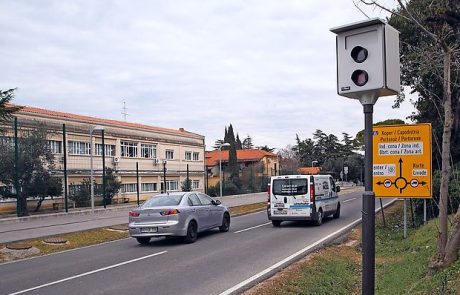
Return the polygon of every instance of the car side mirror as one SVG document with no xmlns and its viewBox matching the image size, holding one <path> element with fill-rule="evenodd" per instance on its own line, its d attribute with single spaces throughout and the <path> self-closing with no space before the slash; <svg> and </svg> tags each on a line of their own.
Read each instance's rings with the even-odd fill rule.
<svg viewBox="0 0 460 295">
<path fill-rule="evenodd" d="M 221 205 L 221 201 L 219 200 L 214 200 L 213 199 L 212 204 L 216 206 Z"/>
<path fill-rule="evenodd" d="M 336 192 L 340 192 L 340 186 L 336 186 Z"/>
</svg>

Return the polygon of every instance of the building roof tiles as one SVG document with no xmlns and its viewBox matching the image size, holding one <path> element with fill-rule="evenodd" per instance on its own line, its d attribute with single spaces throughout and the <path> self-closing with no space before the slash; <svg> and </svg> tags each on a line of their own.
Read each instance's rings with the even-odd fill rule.
<svg viewBox="0 0 460 295">
<path fill-rule="evenodd" d="M 237 150 L 237 156 L 238 162 L 257 161 L 267 156 L 270 157 L 277 157 L 277 155 L 273 153 L 262 150 L 256 149 L 245 149 L 241 150 Z M 222 150 L 222 152 L 216 150 L 214 151 L 210 151 L 206 152 L 206 166 L 213 166 L 218 164 L 220 158 L 224 162 L 228 162 L 229 156 L 229 150 Z"/>
<path fill-rule="evenodd" d="M 40 115 L 46 117 L 51 117 L 57 119 L 64 119 L 71 120 L 83 123 L 91 123 L 105 125 L 111 125 L 117 127 L 124 127 L 141 129 L 149 131 L 153 131 L 161 133 L 174 134 L 186 137 L 197 138 L 204 138 L 204 136 L 184 130 L 183 128 L 178 129 L 172 129 L 153 126 L 136 123 L 120 121 L 116 120 L 99 118 L 69 113 L 44 109 L 35 107 L 27 106 L 21 106 L 20 114 L 31 114 Z"/>
</svg>

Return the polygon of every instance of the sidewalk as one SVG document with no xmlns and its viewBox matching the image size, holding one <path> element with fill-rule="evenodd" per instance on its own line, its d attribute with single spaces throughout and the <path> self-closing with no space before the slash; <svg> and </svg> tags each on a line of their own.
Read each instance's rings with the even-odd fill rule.
<svg viewBox="0 0 460 295">
<path fill-rule="evenodd" d="M 53 235 L 68 233 L 121 224 L 128 223 L 128 212 L 138 206 L 136 204 L 111 207 L 104 209 L 96 208 L 92 216 L 91 209 L 73 210 L 66 213 L 60 213 L 44 214 L 18 218 L 17 217 L 0 219 L 0 243 L 5 243 Z M 266 191 L 261 193 L 227 196 L 218 199 L 226 206 L 231 207 L 261 202 L 265 202 L 267 199 Z"/>
</svg>

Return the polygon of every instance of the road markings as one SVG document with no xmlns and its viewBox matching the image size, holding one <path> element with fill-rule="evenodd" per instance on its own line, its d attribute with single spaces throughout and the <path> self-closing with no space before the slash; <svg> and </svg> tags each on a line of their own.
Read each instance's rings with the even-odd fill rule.
<svg viewBox="0 0 460 295">
<path fill-rule="evenodd" d="M 248 228 L 234 232 L 235 234 L 247 231 L 260 227 L 270 224 L 271 224 L 271 222 L 267 222 L 267 223 L 262 224 Z"/>
<path fill-rule="evenodd" d="M 353 198 L 346 200 L 342 201 L 342 203 L 345 203 L 356 199 L 358 198 Z"/>
<path fill-rule="evenodd" d="M 169 251 L 164 251 L 160 252 L 141 257 L 123 262 L 109 266 L 98 269 L 73 276 L 52 282 L 34 287 L 8 294 L 11 295 L 22 294 L 28 292 L 46 287 L 57 284 L 67 281 L 86 276 L 96 273 L 111 269 L 135 262 L 146 259 L 163 254 L 167 253 Z"/>
<path fill-rule="evenodd" d="M 277 271 L 283 267 L 289 264 L 294 260 L 302 255 L 304 255 L 317 246 L 327 241 L 331 238 L 339 234 L 343 231 L 345 231 L 352 228 L 361 222 L 363 218 L 359 218 L 345 226 L 332 233 L 310 245 L 300 250 L 279 262 L 260 272 L 236 285 L 219 294 L 220 295 L 225 295 L 238 294 L 237 291 L 241 290 L 246 286 L 269 274 L 274 271 Z M 397 200 L 398 199 L 393 199 L 393 200 L 383 205 L 385 208 Z M 374 211 L 376 212 L 380 211 L 380 207 Z"/>
</svg>

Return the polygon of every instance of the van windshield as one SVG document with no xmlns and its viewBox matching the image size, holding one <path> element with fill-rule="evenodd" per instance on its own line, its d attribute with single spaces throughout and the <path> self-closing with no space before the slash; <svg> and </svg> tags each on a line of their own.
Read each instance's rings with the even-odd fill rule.
<svg viewBox="0 0 460 295">
<path fill-rule="evenodd" d="M 307 189 L 307 179 L 303 178 L 305 179 L 277 179 L 273 180 L 273 194 L 278 195 L 290 195 L 288 196 L 297 195 L 302 195 L 307 194 L 308 190 Z"/>
</svg>

